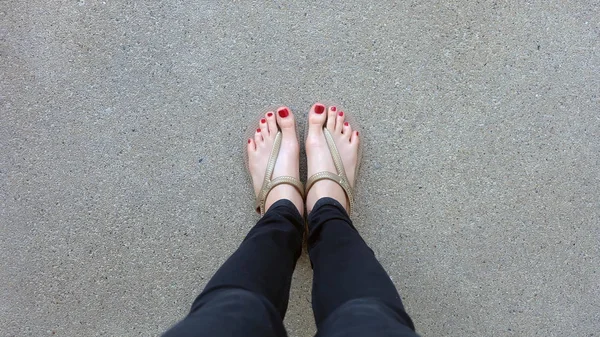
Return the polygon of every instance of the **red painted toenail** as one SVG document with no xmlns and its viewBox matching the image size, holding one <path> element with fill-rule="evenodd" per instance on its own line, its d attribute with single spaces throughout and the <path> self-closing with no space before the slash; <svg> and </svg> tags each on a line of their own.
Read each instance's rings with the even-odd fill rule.
<svg viewBox="0 0 600 337">
<path fill-rule="evenodd" d="M 333 106 L 329 109 L 332 109 L 330 110 L 334 112 L 337 111 L 337 107 Z"/>
<path fill-rule="evenodd" d="M 261 130 L 259 127 L 257 130 L 257 133 L 260 133 L 261 131 Z"/>
<path fill-rule="evenodd" d="M 358 130 L 356 133 L 356 136 L 360 135 L 359 134 Z"/>
<path fill-rule="evenodd" d="M 267 112 L 267 117 L 272 117 L 273 115 L 272 111 L 271 113 L 270 111 L 268 114 Z"/>
<path fill-rule="evenodd" d="M 288 109 L 284 107 L 285 108 L 281 108 L 277 111 L 280 117 L 283 118 L 287 117 L 289 115 L 289 111 Z"/>
<path fill-rule="evenodd" d="M 317 104 L 314 109 L 316 114 L 322 114 L 324 112 L 325 108 L 323 105 L 319 104 Z"/>
<path fill-rule="evenodd" d="M 349 126 L 349 122 L 344 122 L 344 126 Z"/>
<path fill-rule="evenodd" d="M 252 143 L 251 142 L 251 139 L 248 139 L 248 144 Z"/>
<path fill-rule="evenodd" d="M 344 112 L 342 111 L 340 111 L 338 115 L 341 117 L 344 116 Z"/>
<path fill-rule="evenodd" d="M 263 118 L 259 121 L 263 124 L 266 123 L 266 119 L 264 118 Z"/>
</svg>

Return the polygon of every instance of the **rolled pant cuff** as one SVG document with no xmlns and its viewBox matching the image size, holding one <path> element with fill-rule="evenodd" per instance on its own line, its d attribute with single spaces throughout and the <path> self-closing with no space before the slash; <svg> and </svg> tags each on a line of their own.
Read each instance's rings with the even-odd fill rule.
<svg viewBox="0 0 600 337">
<path fill-rule="evenodd" d="M 329 220 L 336 219 L 336 218 L 347 222 L 350 227 L 356 231 L 355 227 L 353 225 L 349 215 L 343 206 L 336 200 L 332 198 L 328 197 L 323 197 L 316 202 L 312 210 L 307 219 L 309 233 L 323 223 Z"/>
<path fill-rule="evenodd" d="M 271 221 L 279 219 L 282 217 L 289 221 L 291 221 L 296 228 L 302 232 L 304 231 L 303 225 L 304 223 L 304 218 L 299 212 L 296 206 L 290 200 L 286 199 L 280 199 L 271 205 L 265 213 L 263 217 L 259 221 L 259 223 L 266 221 Z"/>
</svg>

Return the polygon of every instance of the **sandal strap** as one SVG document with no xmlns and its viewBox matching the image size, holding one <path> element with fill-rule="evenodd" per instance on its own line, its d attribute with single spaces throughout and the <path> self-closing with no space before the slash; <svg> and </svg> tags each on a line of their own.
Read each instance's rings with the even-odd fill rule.
<svg viewBox="0 0 600 337">
<path fill-rule="evenodd" d="M 269 193 L 275 186 L 282 184 L 286 184 L 294 186 L 299 192 L 302 198 L 304 198 L 304 188 L 302 183 L 296 178 L 289 176 L 283 176 L 271 179 L 276 163 L 281 146 L 282 136 L 281 131 L 278 131 L 276 135 L 265 173 L 265 177 L 263 181 L 263 184 L 256 200 L 256 210 L 263 216 L 266 210 L 265 209 L 266 200 Z"/>
<path fill-rule="evenodd" d="M 323 128 L 324 135 L 330 151 L 338 175 L 331 172 L 325 171 L 317 173 L 308 178 L 305 191 L 305 195 L 307 195 L 310 188 L 318 181 L 326 179 L 334 181 L 342 187 L 349 201 L 348 210 L 348 214 L 350 214 L 354 204 L 354 197 L 353 190 L 347 177 L 345 171 L 342 160 L 331 134 L 327 128 Z"/>
<path fill-rule="evenodd" d="M 348 181 L 341 156 L 340 155 L 334 140 L 333 137 L 328 129 L 324 127 L 323 130 L 325 137 L 327 143 L 336 169 L 338 174 L 342 177 L 347 181 Z"/>
<path fill-rule="evenodd" d="M 265 172 L 265 176 L 263 181 L 263 185 L 260 191 L 263 191 L 268 184 L 272 176 L 276 163 L 280 149 L 282 140 L 282 135 L 281 131 L 278 131 L 275 137 L 273 146 L 272 147 L 267 166 Z"/>
<path fill-rule="evenodd" d="M 266 211 L 265 206 L 267 197 L 270 191 L 275 187 L 282 184 L 287 184 L 292 186 L 296 188 L 304 200 L 304 185 L 297 179 L 293 177 L 289 176 L 281 176 L 269 181 L 266 187 L 262 189 L 256 201 L 256 207 L 257 211 L 263 216 Z"/>
</svg>

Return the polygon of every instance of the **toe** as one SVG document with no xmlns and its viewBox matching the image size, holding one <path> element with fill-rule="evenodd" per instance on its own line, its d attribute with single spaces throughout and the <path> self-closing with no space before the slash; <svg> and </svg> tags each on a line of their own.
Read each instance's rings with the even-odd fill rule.
<svg viewBox="0 0 600 337">
<path fill-rule="evenodd" d="M 270 111 L 266 113 L 264 118 L 265 118 L 267 122 L 267 126 L 270 134 L 275 134 L 277 131 L 278 130 L 277 125 L 275 114 L 273 111 Z"/>
<path fill-rule="evenodd" d="M 349 123 L 348 122 L 344 122 L 342 129 L 343 136 L 349 140 L 352 133 L 352 129 Z"/>
<path fill-rule="evenodd" d="M 281 107 L 277 110 L 277 123 L 279 127 L 283 130 L 288 129 L 294 129 L 295 127 L 295 121 L 294 116 L 289 108 L 285 106 Z"/>
<path fill-rule="evenodd" d="M 256 151 L 256 145 L 253 139 L 251 138 L 250 137 L 247 141 L 247 149 L 248 153 L 252 153 Z"/>
<path fill-rule="evenodd" d="M 358 131 L 353 131 L 350 140 L 351 145 L 352 144 L 356 144 L 357 146 L 360 141 L 359 140 L 359 133 Z"/>
<path fill-rule="evenodd" d="M 325 123 L 326 120 L 325 107 L 323 104 L 319 103 L 315 103 L 311 108 L 309 112 L 309 128 L 314 128 L 321 129 Z"/>
<path fill-rule="evenodd" d="M 343 111 L 339 111 L 336 116 L 335 131 L 337 133 L 341 133 L 343 132 L 343 128 L 345 121 L 345 114 Z"/>
<path fill-rule="evenodd" d="M 335 126 L 337 113 L 337 107 L 333 106 L 332 106 L 328 109 L 327 120 L 326 125 L 328 129 L 332 131 L 335 130 Z"/>
<path fill-rule="evenodd" d="M 261 118 L 259 122 L 259 128 L 261 131 L 262 136 L 263 134 L 263 138 L 267 138 L 269 135 L 269 130 L 266 118 Z"/>
<path fill-rule="evenodd" d="M 258 128 L 255 133 L 254 136 L 254 140 L 257 146 L 261 144 L 262 144 L 263 140 L 262 133 L 260 128 Z"/>
</svg>

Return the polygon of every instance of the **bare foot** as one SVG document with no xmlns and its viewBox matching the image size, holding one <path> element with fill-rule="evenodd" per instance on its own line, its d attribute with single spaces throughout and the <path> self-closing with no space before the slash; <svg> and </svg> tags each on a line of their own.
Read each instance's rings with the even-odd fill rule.
<svg viewBox="0 0 600 337">
<path fill-rule="evenodd" d="M 337 174 L 336 169 L 323 132 L 323 125 L 331 132 L 344 166 L 345 171 L 351 186 L 354 187 L 358 157 L 359 139 L 358 131 L 353 131 L 351 125 L 345 121 L 345 114 L 334 106 L 327 108 L 323 105 L 317 102 L 309 111 L 308 134 L 306 140 L 307 166 L 309 177 L 319 172 L 328 171 Z M 338 201 L 348 210 L 349 206 L 349 201 L 342 187 L 333 181 L 324 179 L 316 182 L 310 189 L 306 198 L 306 206 L 309 214 L 315 204 L 320 198 L 330 197 Z"/>
<path fill-rule="evenodd" d="M 266 113 L 264 117 L 260 119 L 257 130 L 254 135 L 254 139 L 248 139 L 247 149 L 250 174 L 252 178 L 255 195 L 258 196 L 263 184 L 266 170 L 276 135 L 278 131 L 278 125 L 282 133 L 282 139 L 281 146 L 273 173 L 271 179 L 282 176 L 289 176 L 299 179 L 299 145 L 296 133 L 296 124 L 295 119 L 289 108 L 285 107 L 280 107 L 276 113 L 270 111 Z M 303 212 L 303 200 L 301 195 L 297 189 L 293 186 L 288 184 L 281 184 L 274 187 L 269 193 L 266 199 L 265 212 L 275 202 L 282 199 L 288 199 L 296 206 L 301 215 Z"/>
</svg>

